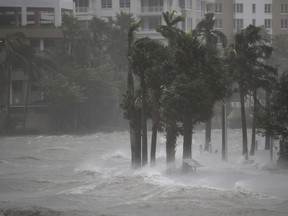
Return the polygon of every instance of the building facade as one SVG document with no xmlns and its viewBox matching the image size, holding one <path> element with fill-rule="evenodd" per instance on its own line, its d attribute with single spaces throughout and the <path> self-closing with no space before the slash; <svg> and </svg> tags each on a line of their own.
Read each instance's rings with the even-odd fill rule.
<svg viewBox="0 0 288 216">
<path fill-rule="evenodd" d="M 74 8 L 74 4 L 73 0 L 0 0 L 0 41 L 4 41 L 7 35 L 16 32 L 23 32 L 26 37 L 27 43 L 37 50 L 43 50 L 48 48 L 57 46 L 63 37 L 63 32 L 61 28 L 62 22 L 62 16 L 64 13 L 73 14 Z M 28 84 L 28 76 L 20 69 L 14 68 L 11 72 L 10 99 L 11 114 L 23 113 L 24 106 L 26 101 Z M 32 86 L 29 92 L 28 103 L 28 116 L 27 127 L 47 130 L 47 122 L 48 117 L 43 114 L 43 110 L 45 106 L 41 105 L 42 93 Z M 1 99 L 1 105 L 2 115 L 4 111 L 7 95 L 2 92 Z"/>
<path fill-rule="evenodd" d="M 184 30 L 187 30 L 195 28 L 197 24 L 203 18 L 205 14 L 210 12 L 215 14 L 216 21 L 215 24 L 215 28 L 224 32 L 230 42 L 237 30 L 245 28 L 251 24 L 257 26 L 264 26 L 271 35 L 287 34 L 288 26 L 288 0 L 202 0 L 74 0 L 75 4 L 75 15 L 82 21 L 88 20 L 95 16 L 108 20 L 113 18 L 118 13 L 122 11 L 133 14 L 137 20 L 142 20 L 142 25 L 138 35 L 140 36 L 149 36 L 153 38 L 161 39 L 161 36 L 155 32 L 155 28 L 160 24 L 163 23 L 162 16 L 162 12 L 174 10 L 183 16 L 184 20 L 178 27 Z"/>
</svg>

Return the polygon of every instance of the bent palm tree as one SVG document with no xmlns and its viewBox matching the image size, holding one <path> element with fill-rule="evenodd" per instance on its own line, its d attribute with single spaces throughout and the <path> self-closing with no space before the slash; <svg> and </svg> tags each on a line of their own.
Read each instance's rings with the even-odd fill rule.
<svg viewBox="0 0 288 216">
<path fill-rule="evenodd" d="M 264 75 L 263 71 L 267 71 L 267 67 L 263 61 L 267 56 L 271 50 L 269 45 L 264 43 L 263 38 L 261 34 L 262 28 L 251 25 L 235 35 L 235 42 L 230 46 L 230 50 L 233 50 L 233 52 L 229 52 L 228 57 L 230 61 L 232 70 L 233 70 L 235 82 L 238 84 L 239 88 L 241 109 L 242 134 L 243 148 L 242 153 L 245 157 L 246 160 L 248 160 L 248 151 L 247 128 L 245 108 L 245 97 L 250 90 L 254 88 L 256 80 L 260 78 Z M 255 74 L 255 71 L 262 71 L 261 74 Z"/>
<path fill-rule="evenodd" d="M 147 77 L 147 73 L 152 70 L 159 65 L 160 60 L 163 52 L 163 45 L 156 41 L 149 38 L 143 38 L 136 40 L 133 44 L 131 48 L 131 64 L 133 72 L 140 78 L 141 97 L 142 119 L 142 165 L 146 165 L 148 161 L 147 136 L 147 103 L 146 99 L 147 95 L 147 83 L 146 81 Z"/>
<path fill-rule="evenodd" d="M 199 22 L 193 34 L 200 38 L 207 44 L 216 48 L 218 42 L 218 38 L 219 38 L 222 44 L 223 49 L 227 46 L 227 38 L 223 32 L 214 29 L 215 19 L 214 14 L 212 13 L 208 13 L 203 20 Z M 211 119 L 210 119 L 206 122 L 205 127 L 205 142 L 204 151 L 209 151 L 209 145 L 211 142 L 211 130 L 212 128 L 211 123 Z"/>
<path fill-rule="evenodd" d="M 176 27 L 174 26 L 185 19 L 181 16 L 177 16 L 175 15 L 175 11 L 170 12 L 166 11 L 168 12 L 163 12 L 162 15 L 164 19 L 166 25 L 161 25 L 157 27 L 156 31 L 157 31 L 162 34 L 162 36 L 168 40 L 168 45 L 169 49 L 173 49 L 176 45 L 176 41 L 179 36 L 184 34 L 186 33 L 182 31 Z M 175 154 L 177 135 L 177 128 L 176 119 L 171 119 L 171 118 L 165 120 L 166 132 L 166 155 L 167 155 L 166 159 L 167 163 L 171 165 L 172 169 L 175 165 Z M 165 84 L 167 88 L 171 83 L 172 79 L 174 78 L 167 80 L 169 81 Z M 168 69 L 171 73 L 171 69 L 172 68 Z M 169 74 L 173 74 L 173 71 L 172 73 Z"/>
</svg>

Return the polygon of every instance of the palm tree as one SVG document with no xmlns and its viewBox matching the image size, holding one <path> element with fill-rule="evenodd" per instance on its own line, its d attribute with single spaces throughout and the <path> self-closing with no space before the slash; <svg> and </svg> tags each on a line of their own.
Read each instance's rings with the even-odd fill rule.
<svg viewBox="0 0 288 216">
<path fill-rule="evenodd" d="M 179 34 L 184 33 L 176 27 L 177 23 L 181 22 L 185 19 L 181 16 L 177 16 L 176 13 L 175 15 L 176 11 L 171 11 L 173 12 L 166 11 L 168 12 L 163 12 L 162 15 L 166 25 L 159 25 L 156 30 L 157 31 L 161 33 L 164 38 L 168 39 L 168 44 L 170 47 L 174 47 L 176 43 L 176 39 Z"/>
<path fill-rule="evenodd" d="M 176 111 L 175 116 L 178 116 L 178 120 L 183 123 L 183 159 L 187 159 L 192 158 L 192 133 L 194 126 L 198 123 L 206 121 L 212 116 L 214 104 L 225 96 L 229 85 L 229 80 L 225 69 L 223 60 L 220 56 L 219 51 L 208 44 L 203 44 L 198 37 L 186 35 L 178 38 L 174 56 L 176 69 L 178 72 L 173 82 L 171 92 L 175 96 L 169 98 L 174 98 L 172 104 L 171 104 Z"/>
<path fill-rule="evenodd" d="M 141 115 L 142 119 L 141 123 L 142 129 L 142 165 L 146 165 L 148 161 L 147 134 L 147 103 L 146 99 L 147 95 L 147 90 L 146 73 L 147 73 L 158 65 L 160 61 L 159 57 L 163 51 L 163 45 L 156 41 L 149 38 L 142 38 L 137 40 L 132 44 L 131 51 L 131 65 L 133 72 L 138 76 L 140 80 L 141 98 Z"/>
<path fill-rule="evenodd" d="M 141 20 L 139 22 L 131 24 L 128 33 L 128 53 L 127 51 L 128 61 L 127 86 L 127 90 L 125 95 L 124 102 L 122 106 L 125 110 L 125 114 L 124 112 L 125 117 L 129 120 L 130 134 L 131 157 L 131 160 L 132 168 L 137 168 L 141 166 L 141 132 L 139 123 L 139 113 L 136 106 L 135 105 L 135 94 L 133 74 L 131 58 L 131 50 L 132 44 L 134 41 L 134 35 L 135 31 L 140 27 Z"/>
<path fill-rule="evenodd" d="M 242 130 L 243 148 L 242 153 L 245 157 L 246 160 L 248 160 L 248 151 L 247 128 L 245 108 L 245 97 L 251 89 L 255 84 L 256 80 L 261 78 L 263 75 L 263 71 L 268 71 L 267 70 L 267 67 L 263 61 L 267 56 L 271 50 L 270 46 L 264 43 L 263 38 L 261 34 L 262 28 L 251 25 L 244 29 L 235 35 L 235 40 L 234 44 L 230 45 L 230 51 L 228 55 L 234 75 L 235 81 L 238 85 L 240 97 Z M 257 71 L 262 71 L 260 75 L 254 73 Z"/>
<path fill-rule="evenodd" d="M 33 55 L 34 55 L 33 51 L 30 46 L 28 46 L 25 42 L 25 35 L 21 32 L 15 32 L 17 33 L 8 34 L 5 40 L 1 44 L 1 53 L 3 53 L 4 57 L 2 62 L 3 68 L 7 75 L 6 78 L 6 83 L 7 81 L 6 88 L 7 86 L 6 95 L 6 108 L 5 129 L 5 133 L 9 133 L 10 123 L 10 97 L 11 91 L 10 93 L 11 79 L 11 72 L 13 68 L 13 67 L 16 63 L 23 67 L 24 68 L 28 68 L 32 63 Z"/>
<path fill-rule="evenodd" d="M 193 34 L 196 35 L 202 40 L 206 43 L 216 48 L 217 47 L 218 39 L 219 37 L 222 44 L 222 46 L 225 50 L 227 43 L 227 39 L 224 33 L 218 30 L 215 30 L 214 27 L 215 22 L 215 18 L 213 13 L 207 13 L 209 14 L 205 14 L 205 18 L 197 24 L 195 31 L 193 31 Z M 205 142 L 204 151 L 209 151 L 209 144 L 211 144 L 211 128 L 212 130 L 211 123 L 211 119 L 210 119 L 206 122 L 205 127 Z"/>
<path fill-rule="evenodd" d="M 168 39 L 168 46 L 172 51 L 176 45 L 176 39 L 181 35 L 186 33 L 182 31 L 176 27 L 175 26 L 180 22 L 184 20 L 185 19 L 181 16 L 177 16 L 175 11 L 169 12 L 168 11 L 162 13 L 163 18 L 165 22 L 165 25 L 161 25 L 157 27 L 156 31 L 160 32 L 164 38 Z M 176 146 L 177 132 L 177 128 L 176 119 L 172 119 L 171 116 L 167 115 L 165 115 L 169 118 L 165 119 L 166 133 L 166 153 L 167 157 L 166 158 L 167 164 L 170 164 L 172 168 L 175 166 L 175 152 Z M 173 79 L 173 70 L 172 72 L 170 67 L 167 71 L 170 71 L 171 77 L 169 75 L 166 83 L 166 87 L 168 87 L 171 83 Z"/>
</svg>

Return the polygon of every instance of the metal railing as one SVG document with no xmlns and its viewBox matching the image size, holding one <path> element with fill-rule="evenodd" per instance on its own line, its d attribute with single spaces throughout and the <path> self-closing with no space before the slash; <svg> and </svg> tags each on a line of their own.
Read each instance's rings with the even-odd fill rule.
<svg viewBox="0 0 288 216">
<path fill-rule="evenodd" d="M 149 12 L 153 13 L 158 12 L 162 12 L 163 10 L 163 6 L 142 6 L 141 8 L 141 12 Z"/>
<path fill-rule="evenodd" d="M 76 7 L 75 10 L 76 13 L 85 13 L 89 12 L 89 7 Z"/>
</svg>

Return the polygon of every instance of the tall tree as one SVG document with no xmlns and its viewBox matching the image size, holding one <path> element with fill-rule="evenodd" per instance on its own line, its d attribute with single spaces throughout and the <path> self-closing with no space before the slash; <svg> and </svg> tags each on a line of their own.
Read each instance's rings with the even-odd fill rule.
<svg viewBox="0 0 288 216">
<path fill-rule="evenodd" d="M 229 85 L 229 81 L 223 61 L 216 47 L 209 44 L 203 44 L 198 37 L 183 35 L 180 39 L 180 36 L 177 41 L 177 48 L 175 54 L 175 63 L 178 73 L 174 82 L 175 84 L 173 91 L 177 100 L 179 100 L 172 103 L 178 106 L 176 109 L 179 117 L 179 121 L 183 123 L 183 159 L 190 158 L 192 157 L 192 132 L 193 128 L 197 123 L 206 121 L 207 119 L 211 118 L 213 112 L 213 108 L 216 101 L 221 99 L 225 96 Z"/>
<path fill-rule="evenodd" d="M 288 119 L 288 74 L 283 73 L 278 79 L 271 93 L 272 94 L 271 101 L 271 111 L 269 115 L 270 116 L 266 116 L 267 121 L 266 122 L 266 128 L 270 131 L 274 138 L 280 139 L 280 146 L 279 153 L 278 165 L 283 168 L 288 168 L 288 123 L 287 125 Z"/>
<path fill-rule="evenodd" d="M 223 48 L 224 48 L 224 50 L 227 45 L 227 39 L 224 33 L 218 30 L 214 29 L 215 22 L 215 18 L 213 13 L 207 13 L 209 14 L 205 14 L 205 18 L 198 23 L 194 31 L 193 32 L 194 35 L 196 35 L 202 40 L 206 43 L 216 48 L 218 43 L 218 38 L 219 38 Z M 211 144 L 211 135 L 212 123 L 210 118 L 205 124 L 205 140 L 204 151 L 209 151 L 209 144 Z"/>
<path fill-rule="evenodd" d="M 135 97 L 136 99 L 135 91 L 133 74 L 131 56 L 131 47 L 134 41 L 134 36 L 135 32 L 140 26 L 140 22 L 135 23 L 131 23 L 128 33 L 127 41 L 128 43 L 128 50 L 127 54 L 128 60 L 127 86 L 127 89 L 121 104 L 124 111 L 124 117 L 129 120 L 130 137 L 131 157 L 131 164 L 132 168 L 137 168 L 141 167 L 141 134 L 139 116 L 139 112 L 135 104 Z"/>
<path fill-rule="evenodd" d="M 184 34 L 184 32 L 177 28 L 176 24 L 184 20 L 185 19 L 181 16 L 177 16 L 176 11 L 168 12 L 169 11 L 161 13 L 165 22 L 165 25 L 159 25 L 156 29 L 156 31 L 160 32 L 164 38 L 168 39 L 168 46 L 170 50 L 174 49 L 176 45 L 176 41 L 178 36 Z M 176 148 L 177 132 L 178 134 L 177 128 L 176 119 L 170 118 L 173 116 L 166 115 L 167 118 L 164 119 L 165 123 L 166 131 L 166 159 L 168 164 L 171 164 L 168 166 L 174 167 L 175 165 L 175 154 Z M 173 70 L 173 67 L 168 67 L 168 71 L 165 83 L 165 88 L 166 88 L 170 85 L 174 78 L 175 74 L 175 70 Z"/>
<path fill-rule="evenodd" d="M 260 78 L 260 76 L 255 74 L 256 71 L 267 68 L 263 60 L 267 57 L 266 56 L 267 50 L 271 50 L 270 46 L 265 43 L 261 34 L 262 28 L 251 25 L 241 31 L 235 35 L 235 40 L 234 44 L 230 45 L 230 52 L 228 52 L 228 57 L 230 60 L 232 70 L 234 74 L 235 81 L 238 86 L 240 96 L 241 112 L 242 132 L 242 136 L 243 148 L 242 153 L 247 161 L 248 157 L 248 147 L 247 128 L 245 106 L 245 97 L 255 82 L 256 78 Z M 257 68 L 258 70 L 254 70 Z"/>
<path fill-rule="evenodd" d="M 133 44 L 131 48 L 131 64 L 133 72 L 138 76 L 140 80 L 141 98 L 141 109 L 142 125 L 141 123 L 142 129 L 142 165 L 146 165 L 148 162 L 147 133 L 147 99 L 146 101 L 147 95 L 147 85 L 146 78 L 148 71 L 154 69 L 158 65 L 160 61 L 159 57 L 160 57 L 163 51 L 163 45 L 156 41 L 149 38 L 143 38 L 136 40 Z"/>
</svg>

